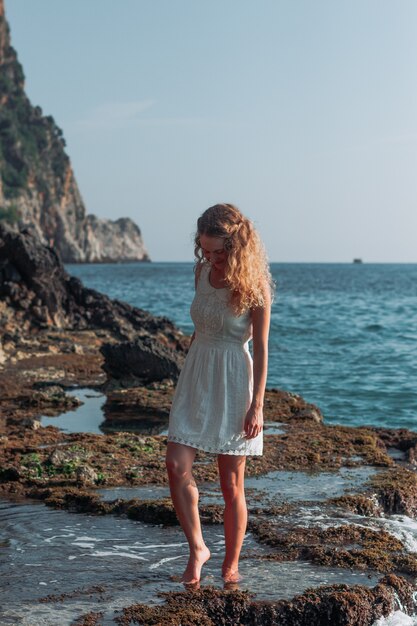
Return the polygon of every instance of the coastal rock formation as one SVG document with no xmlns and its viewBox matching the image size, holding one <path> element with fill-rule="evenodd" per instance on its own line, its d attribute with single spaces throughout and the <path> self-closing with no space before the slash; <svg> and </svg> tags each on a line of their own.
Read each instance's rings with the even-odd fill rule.
<svg viewBox="0 0 417 626">
<path fill-rule="evenodd" d="M 405 579 L 398 576 L 388 575 L 383 578 L 371 589 L 359 584 L 351 588 L 347 585 L 323 585 L 316 589 L 311 589 L 288 600 L 278 600 L 273 602 L 254 600 L 250 592 L 232 588 L 224 591 L 208 587 L 187 592 L 173 592 L 164 596 L 165 603 L 154 606 L 143 604 L 134 604 L 122 610 L 122 614 L 117 620 L 118 626 L 130 626 L 130 624 L 203 624 L 207 626 L 244 624 L 248 626 L 272 626 L 279 624 L 290 626 L 367 626 L 391 612 L 397 597 L 400 603 L 411 610 L 413 587 Z"/>
<path fill-rule="evenodd" d="M 91 289 L 85 288 L 79 279 L 71 276 L 66 272 L 55 250 L 43 244 L 35 233 L 27 231 L 18 234 L 8 225 L 0 223 L 0 326 L 9 339 L 13 339 L 13 333 L 20 333 L 42 328 L 59 328 L 75 330 L 94 329 L 107 329 L 114 340 L 130 340 L 152 336 L 157 341 L 169 347 L 181 350 L 185 349 L 184 336 L 171 321 L 163 317 L 156 317 L 147 312 L 123 302 L 112 300 L 105 295 Z"/>
<path fill-rule="evenodd" d="M 176 380 L 178 378 L 182 364 L 182 359 L 176 351 L 164 346 L 150 337 L 145 337 L 142 339 L 138 339 L 132 342 L 124 342 L 116 344 L 105 344 L 101 347 L 101 351 L 105 358 L 103 368 L 112 378 L 122 378 L 131 375 L 136 377 L 145 383 L 156 381 L 160 381 L 168 378 Z"/>
<path fill-rule="evenodd" d="M 4 11 L 4 0 L 0 0 L 0 219 L 13 224 L 16 230 L 31 225 L 40 237 L 54 248 L 64 262 L 100 262 L 149 260 L 139 228 L 131 219 L 125 218 L 114 221 L 102 219 L 87 214 L 69 158 L 65 151 L 65 142 L 62 131 L 56 124 L 52 116 L 44 116 L 40 107 L 31 104 L 24 90 L 24 73 L 15 51 L 10 44 L 10 34 Z"/>
<path fill-rule="evenodd" d="M 371 590 L 363 585 L 323 585 L 316 589 L 311 589 L 289 600 L 280 600 L 272 602 L 254 600 L 250 592 L 233 589 L 223 591 L 209 587 L 183 592 L 174 592 L 164 595 L 165 603 L 154 606 L 136 604 L 123 608 L 121 616 L 116 619 L 119 626 L 129 626 L 133 624 L 161 625 L 166 624 L 200 624 L 206 626 L 244 624 L 248 626 L 273 626 L 279 624 L 290 626 L 367 626 L 391 612 L 396 599 L 408 610 L 412 611 L 413 586 L 403 578 L 392 575 L 388 575 L 381 579 Z"/>
<path fill-rule="evenodd" d="M 100 219 L 94 215 L 86 215 L 83 224 L 80 237 L 80 244 L 85 257 L 84 261 L 91 262 L 112 262 L 116 260 L 122 262 L 139 260 L 144 261 L 148 261 L 149 257 L 144 245 L 140 229 L 130 218 L 120 218 L 115 221 L 104 219 Z"/>
</svg>

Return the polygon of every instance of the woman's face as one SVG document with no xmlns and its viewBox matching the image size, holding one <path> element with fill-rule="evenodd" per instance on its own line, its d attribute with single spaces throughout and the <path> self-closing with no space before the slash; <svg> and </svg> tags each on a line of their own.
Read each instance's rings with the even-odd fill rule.
<svg viewBox="0 0 417 626">
<path fill-rule="evenodd" d="M 216 269 L 220 270 L 225 268 L 228 252 L 224 248 L 225 239 L 221 238 L 213 237 L 205 235 L 200 235 L 200 242 L 202 250 L 204 256 Z"/>
</svg>

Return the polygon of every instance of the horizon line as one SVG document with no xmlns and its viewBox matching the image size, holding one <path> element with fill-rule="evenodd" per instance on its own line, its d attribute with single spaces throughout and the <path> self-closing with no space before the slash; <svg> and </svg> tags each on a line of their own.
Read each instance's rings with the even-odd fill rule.
<svg viewBox="0 0 417 626">
<path fill-rule="evenodd" d="M 359 262 L 349 261 L 274 261 L 270 260 L 268 264 L 307 264 L 328 265 L 332 264 L 343 265 L 417 265 L 417 261 L 363 261 Z M 128 261 L 86 262 L 76 262 L 62 263 L 65 265 L 112 265 L 151 264 L 177 263 L 194 264 L 194 260 L 149 260 L 145 261 L 139 260 L 126 260 Z"/>
</svg>

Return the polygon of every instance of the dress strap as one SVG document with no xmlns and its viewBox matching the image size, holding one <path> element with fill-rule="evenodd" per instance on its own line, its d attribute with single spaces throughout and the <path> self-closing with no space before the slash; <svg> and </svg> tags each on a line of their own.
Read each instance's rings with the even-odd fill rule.
<svg viewBox="0 0 417 626">
<path fill-rule="evenodd" d="M 207 283 L 208 278 L 207 280 L 208 275 L 209 267 L 208 263 L 204 263 L 199 265 L 199 272 L 197 276 L 197 289 L 195 290 L 199 290 L 200 283 L 203 281 L 203 282 Z"/>
</svg>

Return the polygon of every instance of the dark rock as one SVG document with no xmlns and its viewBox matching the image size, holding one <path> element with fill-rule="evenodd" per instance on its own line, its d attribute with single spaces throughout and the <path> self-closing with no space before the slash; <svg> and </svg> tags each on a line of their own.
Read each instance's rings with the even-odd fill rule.
<svg viewBox="0 0 417 626">
<path fill-rule="evenodd" d="M 150 606 L 139 604 L 124 608 L 120 617 L 115 620 L 119 626 L 129 626 L 133 624 L 145 624 L 149 626 L 176 624 L 210 626 L 235 626 L 239 624 L 249 626 L 357 626 L 368 626 L 381 617 L 389 615 L 394 605 L 394 598 L 398 597 L 407 610 L 412 607 L 413 586 L 404 579 L 391 575 L 385 577 L 372 589 L 359 585 L 351 587 L 347 585 L 332 585 L 306 591 L 290 600 L 268 601 L 255 601 L 248 591 L 223 591 L 209 587 L 182 592 L 176 592 L 159 594 L 167 600 L 164 605 Z"/>
<path fill-rule="evenodd" d="M 54 249 L 44 245 L 34 232 L 19 233 L 5 223 L 0 223 L 0 267 L 8 267 L 8 280 L 0 280 L 0 299 L 5 300 L 13 314 L 16 328 L 26 327 L 34 329 L 40 326 L 49 326 L 71 330 L 96 329 L 106 329 L 118 340 L 132 340 L 141 337 L 154 336 L 161 344 L 160 355 L 165 358 L 163 367 L 169 372 L 171 368 L 167 364 L 170 360 L 175 362 L 175 358 L 164 352 L 163 344 L 184 353 L 188 341 L 167 317 L 156 317 L 141 309 L 133 307 L 126 303 L 111 299 L 95 290 L 85 288 L 79 279 L 68 275 Z"/>
<path fill-rule="evenodd" d="M 15 267 L 6 260 L 2 260 L 4 261 L 0 264 L 0 282 L 18 282 L 21 280 L 21 276 Z"/>
<path fill-rule="evenodd" d="M 129 518 L 152 524 L 162 524 L 168 526 L 175 526 L 179 524 L 171 499 L 153 500 L 138 501 L 134 499 L 130 501 L 119 500 L 114 503 L 113 513 L 126 513 Z M 200 513 L 202 524 L 223 524 L 223 513 L 224 507 L 217 505 L 200 505 Z"/>
<path fill-rule="evenodd" d="M 46 325 L 48 324 L 48 311 L 47 307 L 43 306 L 35 306 L 33 307 L 32 308 L 32 313 L 37 320 Z M 26 300 L 23 301 L 26 303 Z M 28 307 L 24 307 L 22 308 L 26 308 Z"/>
<path fill-rule="evenodd" d="M 20 420 L 20 425 L 24 428 L 28 428 L 32 430 L 36 430 L 40 428 L 42 423 L 38 420 L 31 417 L 27 417 Z"/>
<path fill-rule="evenodd" d="M 106 372 L 111 376 L 115 378 L 122 378 L 128 375 L 132 375 L 144 382 L 159 381 L 169 378 L 177 380 L 182 364 L 182 359 L 178 353 L 150 337 L 145 337 L 131 342 L 126 342 L 115 344 L 104 344 L 100 350 L 104 356 L 105 360 L 103 367 Z"/>
<path fill-rule="evenodd" d="M 127 515 L 131 519 L 138 520 L 145 523 L 162 524 L 168 526 L 177 525 L 179 524 L 171 499 L 164 499 L 166 500 L 154 501 L 147 501 L 139 502 L 134 500 L 126 503 L 124 505 Z"/>
<path fill-rule="evenodd" d="M 34 390 L 28 402 L 29 406 L 33 406 L 43 410 L 50 408 L 56 408 L 61 410 L 74 408 L 83 404 L 78 398 L 71 396 L 65 392 L 63 388 L 58 385 L 49 385 L 42 388 Z"/>
<path fill-rule="evenodd" d="M 56 491 L 49 495 L 45 494 L 44 499 L 46 505 L 56 508 L 61 508 L 79 513 L 89 513 L 99 515 L 105 514 L 109 512 L 109 505 L 106 503 L 101 501 L 97 495 L 84 491 L 80 487 L 76 489 L 71 489 L 66 492 L 61 494 Z M 36 498 L 36 493 L 32 495 Z"/>
<path fill-rule="evenodd" d="M 7 467 L 3 469 L 0 469 L 0 482 L 9 482 L 19 481 L 21 477 L 21 473 L 14 467 Z"/>
<path fill-rule="evenodd" d="M 29 309 L 29 308 L 31 304 L 31 300 L 28 298 L 22 298 L 21 300 L 20 298 L 19 304 L 22 309 Z"/>
</svg>

